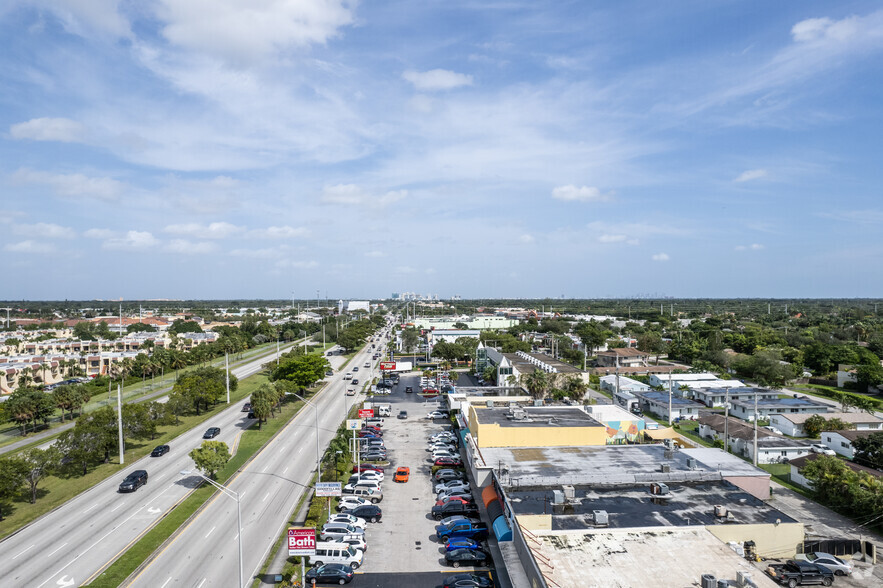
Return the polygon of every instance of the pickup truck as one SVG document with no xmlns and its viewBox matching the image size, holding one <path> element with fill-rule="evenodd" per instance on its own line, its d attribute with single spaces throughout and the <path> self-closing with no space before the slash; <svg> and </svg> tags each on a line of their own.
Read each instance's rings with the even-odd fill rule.
<svg viewBox="0 0 883 588">
<path fill-rule="evenodd" d="M 828 568 L 805 561 L 793 560 L 789 560 L 783 564 L 770 564 L 767 569 L 767 574 L 780 584 L 793 588 L 797 586 L 816 585 L 831 586 L 834 579 L 834 574 Z"/>
<path fill-rule="evenodd" d="M 470 519 L 458 519 L 445 524 L 436 526 L 436 534 L 440 540 L 444 542 L 451 538 L 468 538 L 480 541 L 487 539 L 489 533 L 487 525 L 484 523 L 476 522 Z"/>
<path fill-rule="evenodd" d="M 474 504 L 468 504 L 458 501 L 454 501 L 439 506 L 437 505 L 432 507 L 431 514 L 435 520 L 440 520 L 445 517 L 453 515 L 478 516 L 478 507 Z"/>
</svg>

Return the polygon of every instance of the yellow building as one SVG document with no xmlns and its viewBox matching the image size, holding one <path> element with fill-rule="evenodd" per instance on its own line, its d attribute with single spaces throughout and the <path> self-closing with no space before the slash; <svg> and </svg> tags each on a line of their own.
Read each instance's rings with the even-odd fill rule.
<svg viewBox="0 0 883 588">
<path fill-rule="evenodd" d="M 604 446 L 607 442 L 607 427 L 580 408 L 572 407 L 534 407 L 492 408 L 469 405 L 468 422 L 469 429 L 479 448 L 504 447 L 553 447 L 576 446 Z"/>
</svg>

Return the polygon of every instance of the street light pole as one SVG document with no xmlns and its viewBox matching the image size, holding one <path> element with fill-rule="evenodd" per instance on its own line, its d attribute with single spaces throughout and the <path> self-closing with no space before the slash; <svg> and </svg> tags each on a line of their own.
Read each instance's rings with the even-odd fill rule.
<svg viewBox="0 0 883 588">
<path fill-rule="evenodd" d="M 319 429 L 318 419 L 319 409 L 315 404 L 301 396 L 295 393 L 290 393 L 300 399 L 307 404 L 313 407 L 315 412 L 316 418 L 316 440 L 317 462 L 317 472 L 318 480 L 321 481 L 321 461 L 320 452 Z"/>
<path fill-rule="evenodd" d="M 242 530 L 240 498 L 240 494 L 198 472 L 193 472 L 189 470 L 183 470 L 179 472 L 183 477 L 194 474 L 200 477 L 236 501 L 237 507 L 238 531 L 239 568 L 239 573 L 237 585 L 244 588 L 243 575 L 242 537 Z"/>
</svg>

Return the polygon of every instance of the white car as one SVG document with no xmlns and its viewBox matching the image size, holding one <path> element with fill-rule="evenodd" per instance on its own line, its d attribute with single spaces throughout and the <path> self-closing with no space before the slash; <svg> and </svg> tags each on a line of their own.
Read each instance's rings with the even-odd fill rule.
<svg viewBox="0 0 883 588">
<path fill-rule="evenodd" d="M 371 504 L 370 500 L 361 497 L 351 496 L 343 496 L 339 501 L 337 507 L 338 511 L 351 509 L 360 506 L 364 504 Z"/>
<path fill-rule="evenodd" d="M 851 562 L 845 561 L 837 557 L 827 553 L 817 552 L 798 554 L 793 558 L 796 560 L 802 560 L 826 567 L 839 576 L 846 576 L 851 574 L 853 570 L 853 566 Z"/>
<path fill-rule="evenodd" d="M 358 477 L 361 480 L 369 480 L 381 482 L 383 481 L 385 477 L 384 473 L 374 470 L 367 470 L 360 473 L 354 474 L 353 475 Z"/>
<path fill-rule="evenodd" d="M 469 483 L 458 480 L 455 480 L 443 483 L 440 483 L 435 486 L 435 492 L 438 493 L 444 491 L 470 491 L 471 487 Z"/>
<path fill-rule="evenodd" d="M 429 419 L 442 419 L 447 418 L 448 415 L 442 412 L 438 411 L 434 411 L 427 414 L 426 418 Z"/>
<path fill-rule="evenodd" d="M 338 540 L 342 543 L 346 543 L 352 546 L 354 549 L 361 550 L 363 553 L 366 552 L 368 547 L 364 537 L 364 535 L 347 535 Z"/>
<path fill-rule="evenodd" d="M 351 525 L 354 527 L 364 529 L 366 526 L 366 520 L 346 513 L 337 513 L 327 519 L 327 523 L 346 523 Z"/>
<path fill-rule="evenodd" d="M 446 449 L 440 449 L 432 452 L 432 459 L 435 460 L 441 457 L 459 458 L 459 454 Z"/>
<path fill-rule="evenodd" d="M 810 448 L 812 452 L 831 456 L 835 456 L 836 454 L 835 452 L 826 446 L 821 444 L 811 444 Z"/>
<path fill-rule="evenodd" d="M 458 437 L 452 433 L 446 432 L 440 432 L 429 437 L 430 441 L 447 440 L 454 440 Z"/>
<path fill-rule="evenodd" d="M 427 451 L 434 452 L 441 450 L 446 450 L 452 452 L 456 452 L 456 448 L 453 444 L 439 443 L 435 443 L 428 448 Z"/>
</svg>

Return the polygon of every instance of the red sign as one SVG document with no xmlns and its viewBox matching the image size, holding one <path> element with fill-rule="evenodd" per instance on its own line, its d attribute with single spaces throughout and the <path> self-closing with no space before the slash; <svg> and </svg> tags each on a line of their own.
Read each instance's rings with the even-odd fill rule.
<svg viewBox="0 0 883 588">
<path fill-rule="evenodd" d="M 358 412 L 359 418 L 366 418 L 373 417 L 374 415 L 374 410 L 372 409 L 360 409 Z"/>
<path fill-rule="evenodd" d="M 289 556 L 304 556 L 315 555 L 316 545 L 316 532 L 315 528 L 288 528 L 288 544 Z"/>
<path fill-rule="evenodd" d="M 395 370 L 396 368 L 396 362 L 392 361 L 384 361 L 379 363 L 380 370 Z"/>
</svg>

